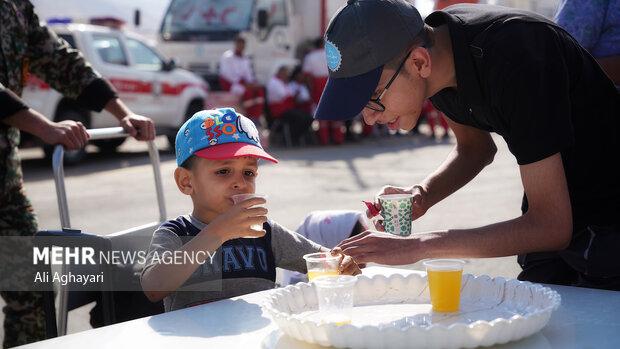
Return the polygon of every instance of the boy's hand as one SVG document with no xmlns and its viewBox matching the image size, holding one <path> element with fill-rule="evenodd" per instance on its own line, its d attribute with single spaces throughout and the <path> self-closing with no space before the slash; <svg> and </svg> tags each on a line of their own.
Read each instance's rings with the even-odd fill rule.
<svg viewBox="0 0 620 349">
<path fill-rule="evenodd" d="M 256 197 L 238 203 L 232 206 L 232 208 L 220 215 L 209 224 L 206 228 L 210 233 L 218 236 L 222 243 L 229 240 L 242 237 L 263 237 L 266 233 L 265 229 L 259 231 L 251 229 L 251 225 L 258 225 L 262 226 L 267 220 L 267 216 L 268 210 L 263 207 L 252 207 L 257 205 L 261 205 L 266 203 L 265 199 Z"/>
<path fill-rule="evenodd" d="M 357 263 L 353 259 L 352 257 L 344 254 L 340 248 L 337 247 L 331 250 L 331 254 L 335 256 L 340 255 L 341 257 L 339 265 L 339 270 L 340 274 L 347 275 L 356 275 L 361 274 L 361 270 Z"/>
</svg>

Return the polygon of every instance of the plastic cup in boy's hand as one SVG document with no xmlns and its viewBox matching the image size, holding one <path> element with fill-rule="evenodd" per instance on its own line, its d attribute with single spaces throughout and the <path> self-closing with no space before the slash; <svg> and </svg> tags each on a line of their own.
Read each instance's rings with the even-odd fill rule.
<svg viewBox="0 0 620 349">
<path fill-rule="evenodd" d="M 307 272 L 309 281 L 313 281 L 315 278 L 323 276 L 332 276 L 340 274 L 339 270 L 339 266 L 342 255 L 333 255 L 329 252 L 318 252 L 304 255 L 303 257 L 306 262 L 307 268 Z"/>
<path fill-rule="evenodd" d="M 247 193 L 249 194 L 240 194 L 234 195 L 231 197 L 233 201 L 234 205 L 244 201 L 254 198 L 261 198 L 265 200 L 267 199 L 267 195 L 257 194 Z M 262 225 L 254 224 L 249 227 L 254 231 L 259 232 L 263 231 L 263 229 Z M 257 238 L 261 236 L 259 236 L 245 236 L 242 238 Z M 251 207 L 265 207 L 265 205 L 255 205 Z"/>
</svg>

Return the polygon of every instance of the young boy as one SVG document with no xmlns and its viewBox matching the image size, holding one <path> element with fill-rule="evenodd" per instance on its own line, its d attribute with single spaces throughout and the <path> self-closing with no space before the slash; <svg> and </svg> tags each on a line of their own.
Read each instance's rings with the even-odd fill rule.
<svg viewBox="0 0 620 349">
<path fill-rule="evenodd" d="M 175 180 L 180 192 L 191 197 L 193 204 L 193 212 L 164 223 L 155 231 L 141 277 L 141 283 L 146 296 L 152 301 L 164 300 L 165 311 L 169 311 L 221 299 L 272 288 L 275 284 L 276 266 L 306 273 L 304 254 L 329 250 L 267 219 L 267 209 L 257 205 L 266 204 L 263 198 L 251 198 L 233 205 L 232 195 L 255 193 L 255 180 L 258 173 L 258 158 L 277 163 L 276 159 L 262 149 L 256 127 L 249 119 L 229 108 L 197 112 L 181 127 L 176 136 L 176 156 L 178 167 L 175 171 Z M 359 274 L 360 270 L 350 257 L 342 256 L 340 268 L 342 274 Z M 252 230 L 251 225 L 262 225 L 263 231 Z"/>
</svg>

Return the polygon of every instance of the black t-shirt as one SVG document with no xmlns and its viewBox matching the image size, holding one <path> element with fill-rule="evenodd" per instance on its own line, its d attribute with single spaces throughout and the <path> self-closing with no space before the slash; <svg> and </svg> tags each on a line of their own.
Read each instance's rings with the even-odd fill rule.
<svg viewBox="0 0 620 349">
<path fill-rule="evenodd" d="M 594 224 L 610 224 L 618 221 L 620 213 L 620 142 L 620 98 L 614 85 L 589 53 L 584 49 L 566 32 L 545 18 L 529 12 L 487 5 L 457 5 L 433 13 L 425 19 L 430 26 L 448 25 L 451 37 L 457 83 L 457 88 L 446 88 L 430 98 L 434 105 L 455 122 L 502 135 L 520 165 L 532 163 L 561 152 L 571 200 L 575 230 Z M 527 211 L 527 201 L 524 197 L 523 211 Z"/>
</svg>

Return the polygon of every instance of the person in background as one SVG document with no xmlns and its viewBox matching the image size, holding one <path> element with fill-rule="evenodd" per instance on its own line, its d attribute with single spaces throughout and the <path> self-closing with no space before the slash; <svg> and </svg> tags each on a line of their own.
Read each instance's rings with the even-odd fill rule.
<svg viewBox="0 0 620 349">
<path fill-rule="evenodd" d="M 234 49 L 225 51 L 222 56 L 219 63 L 219 79 L 220 87 L 225 91 L 229 91 L 240 97 L 242 106 L 245 110 L 246 115 L 256 123 L 263 113 L 265 100 L 264 91 L 263 87 L 256 82 L 250 59 L 244 55 L 246 44 L 246 40 L 241 36 L 237 36 L 234 41 Z"/>
<path fill-rule="evenodd" d="M 479 3 L 479 0 L 435 0 L 435 3 L 434 10 L 440 10 L 449 6 L 464 3 L 476 4 Z"/>
<path fill-rule="evenodd" d="M 119 98 L 113 87 L 85 61 L 80 52 L 71 48 L 65 41 L 41 24 L 32 4 L 28 1 L 1 0 L 0 6 L 0 84 L 0 236 L 33 236 L 38 230 L 37 222 L 32 205 L 24 193 L 22 172 L 18 149 L 21 131 L 28 132 L 49 144 L 62 144 L 67 150 L 84 148 L 89 137 L 83 124 L 72 120 L 53 122 L 24 103 L 19 96 L 30 73 L 34 74 L 80 106 L 93 111 L 107 110 L 116 118 L 127 133 L 139 140 L 152 140 L 155 136 L 155 128 L 151 119 L 133 113 Z M 5 309 L 3 347 L 11 347 L 45 339 L 45 331 L 42 293 L 10 290 L 2 290 L 1 294 L 6 303 Z M 14 275 L 26 275 L 15 269 L 32 264 L 32 259 L 25 255 L 11 255 L 11 266 L 3 262 L 0 267 Z M 24 289 L 32 286 L 32 280 L 25 280 Z M 13 253 L 4 249 L 1 253 Z"/>
<path fill-rule="evenodd" d="M 368 229 L 367 221 L 363 213 L 359 211 L 335 210 L 326 210 L 324 211 L 313 211 L 308 214 L 296 230 L 297 233 L 314 242 L 328 248 L 333 248 L 345 239 L 358 235 Z M 299 282 L 307 282 L 307 276 L 301 273 L 289 270 L 284 270 L 282 274 L 281 287 Z"/>
<path fill-rule="evenodd" d="M 565 29 L 587 50 L 593 55 L 599 64 L 615 84 L 616 88 L 620 88 L 620 0 L 563 0 L 555 17 L 556 23 Z"/>
<path fill-rule="evenodd" d="M 291 137 L 291 140 L 295 143 L 307 132 L 313 120 L 311 114 L 305 112 L 297 108 L 295 96 L 289 85 L 289 69 L 285 66 L 280 66 L 275 75 L 271 77 L 267 85 L 267 91 L 268 107 L 271 119 L 280 119 L 289 125 Z"/>
<path fill-rule="evenodd" d="M 427 99 L 423 104 L 422 108 L 422 112 L 424 116 L 425 116 L 431 131 L 430 137 L 435 138 L 436 136 L 436 126 L 438 122 L 443 130 L 441 137 L 445 139 L 449 138 L 449 131 L 450 129 L 444 115 L 434 107 L 431 101 Z"/>
<path fill-rule="evenodd" d="M 302 69 L 308 78 L 308 83 L 310 87 L 312 99 L 315 109 L 318 104 L 324 89 L 326 85 L 329 73 L 327 65 L 325 61 L 325 51 L 323 38 L 317 38 L 314 43 L 314 49 L 305 56 Z M 320 144 L 325 145 L 329 144 L 331 135 L 331 141 L 335 144 L 342 144 L 345 139 L 345 131 L 344 122 L 340 121 L 332 121 L 320 120 L 319 125 L 318 136 Z"/>
<path fill-rule="evenodd" d="M 288 86 L 292 93 L 294 97 L 296 108 L 302 111 L 311 115 L 312 111 L 312 101 L 309 89 L 308 88 L 305 77 L 302 71 L 302 67 L 298 65 L 295 67 L 291 73 Z"/>
</svg>

